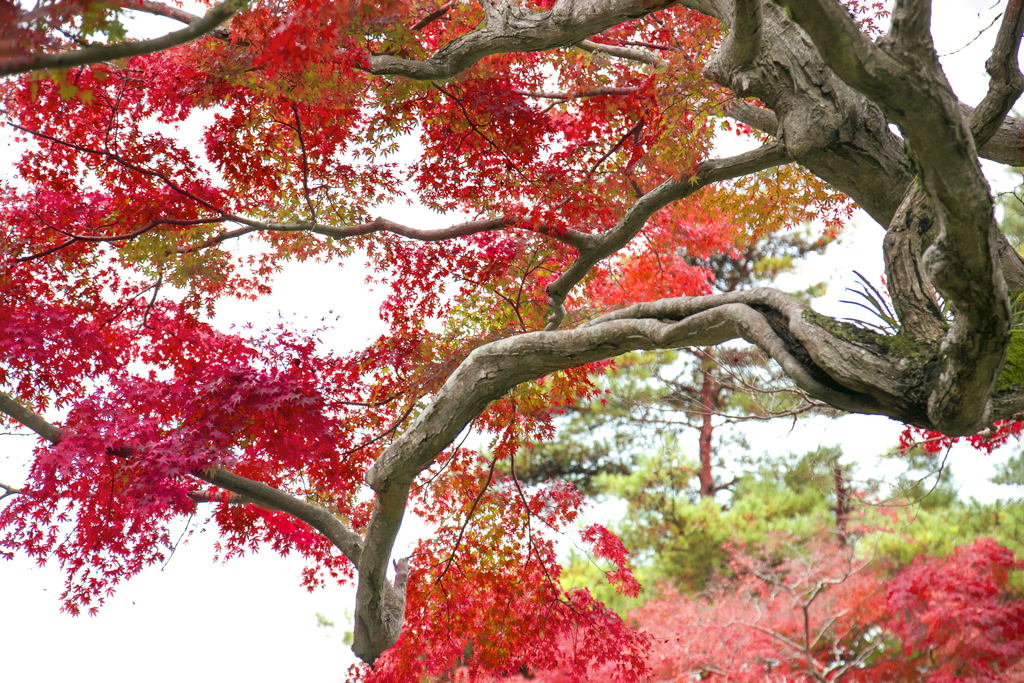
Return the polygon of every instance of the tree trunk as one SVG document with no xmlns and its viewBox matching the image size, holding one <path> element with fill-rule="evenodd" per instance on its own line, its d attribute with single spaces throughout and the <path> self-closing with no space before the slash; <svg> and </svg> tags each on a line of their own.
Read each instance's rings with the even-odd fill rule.
<svg viewBox="0 0 1024 683">
<path fill-rule="evenodd" d="M 832 467 L 836 499 L 835 509 L 836 529 L 838 541 L 841 546 L 846 546 L 848 535 L 848 526 L 850 494 L 843 470 L 842 466 L 836 461 Z"/>
<path fill-rule="evenodd" d="M 713 369 L 705 366 L 702 370 L 702 381 L 700 393 L 701 405 L 701 424 L 699 432 L 699 451 L 700 465 L 698 473 L 699 485 L 699 493 L 701 498 L 713 498 L 716 491 L 712 470 L 712 439 L 714 426 L 712 420 L 717 388 Z"/>
</svg>

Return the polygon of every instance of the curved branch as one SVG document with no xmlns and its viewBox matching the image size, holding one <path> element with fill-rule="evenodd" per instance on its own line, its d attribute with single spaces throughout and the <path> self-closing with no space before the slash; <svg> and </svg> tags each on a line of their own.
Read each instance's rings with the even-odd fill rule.
<svg viewBox="0 0 1024 683">
<path fill-rule="evenodd" d="M 168 18 L 188 25 L 203 18 L 185 11 L 181 8 L 150 0 L 122 0 L 122 7 L 128 9 L 153 15 Z M 229 31 L 223 28 L 217 28 L 209 34 L 221 40 L 228 40 L 230 36 Z"/>
<path fill-rule="evenodd" d="M 185 28 L 155 39 L 93 46 L 67 52 L 36 55 L 28 54 L 0 59 L 0 76 L 47 69 L 64 69 L 154 53 L 190 42 L 207 34 L 232 17 L 245 6 L 246 0 L 227 0 L 211 8 L 204 16 L 193 21 Z"/>
<path fill-rule="evenodd" d="M 1020 0 L 1010 0 L 1005 10 L 991 55 L 986 62 L 986 70 L 990 77 L 989 88 L 984 98 L 970 115 L 968 121 L 977 147 L 983 146 L 996 132 L 1001 126 L 1007 114 L 1024 91 L 1024 77 L 1019 70 L 1018 53 L 1024 28 L 1024 13 Z"/>
<path fill-rule="evenodd" d="M 299 499 L 264 483 L 248 479 L 221 468 L 214 468 L 192 474 L 209 483 L 247 498 L 257 505 L 266 509 L 284 512 L 304 522 L 320 532 L 338 548 L 354 565 L 358 566 L 362 550 L 363 540 L 359 535 L 349 529 L 326 509 Z"/>
<path fill-rule="evenodd" d="M 325 510 L 259 482 L 251 481 L 216 467 L 194 475 L 272 509 L 285 511 L 319 530 L 357 564 L 358 578 L 353 651 L 370 663 L 399 639 L 404 612 L 404 584 L 387 582 L 386 573 L 413 481 L 487 406 L 520 384 L 556 372 L 636 350 L 716 345 L 739 337 L 762 348 L 809 395 L 844 410 L 883 415 L 928 427 L 922 406 L 932 375 L 929 354 L 890 355 L 887 338 L 864 332 L 850 339 L 841 323 L 817 321 L 814 313 L 789 296 L 770 288 L 700 297 L 671 299 L 636 305 L 601 317 L 575 330 L 526 333 L 478 347 L 461 363 L 410 426 L 390 444 L 367 473 L 365 482 L 376 492 L 374 507 L 363 542 Z M 0 409 L 53 442 L 60 440 L 61 430 L 28 411 L 6 394 L 0 394 Z M 1024 391 L 998 395 L 998 409 L 1019 412 L 1024 405 Z"/>
<path fill-rule="evenodd" d="M 902 333 L 918 339 L 938 340 L 945 336 L 946 323 L 938 306 L 935 292 L 921 263 L 922 237 L 934 224 L 936 220 L 925 191 L 918 184 L 912 184 L 887 230 L 883 243 L 886 277 Z"/>
<path fill-rule="evenodd" d="M 722 42 L 721 46 L 704 67 L 703 75 L 710 80 L 720 82 L 724 73 L 741 72 L 755 60 L 761 50 L 764 19 L 761 0 L 734 0 L 731 30 Z M 748 79 L 742 78 L 733 87 L 739 95 L 747 90 L 749 83 Z"/>
<path fill-rule="evenodd" d="M 548 332 L 558 328 L 565 316 L 564 302 L 569 293 L 598 262 L 610 256 L 623 247 L 641 231 L 650 217 L 671 203 L 686 197 L 709 184 L 751 173 L 789 162 L 791 158 L 781 143 L 772 142 L 756 150 L 732 157 L 705 161 L 695 176 L 666 181 L 637 201 L 615 227 L 598 235 L 586 235 L 585 243 L 579 246 L 579 256 L 569 268 L 546 288 L 549 299 Z"/>
<path fill-rule="evenodd" d="M 449 378 L 412 424 L 386 449 L 366 474 L 366 482 L 377 494 L 359 567 L 354 652 L 368 663 L 373 661 L 399 637 L 385 622 L 383 606 L 387 588 L 385 574 L 413 481 L 471 421 L 481 414 L 487 406 L 518 385 L 561 370 L 612 357 L 633 350 L 715 345 L 739 337 L 759 346 L 775 359 L 805 392 L 840 408 L 871 414 L 890 414 L 888 408 L 875 398 L 836 383 L 815 366 L 794 336 L 813 336 L 808 323 L 801 323 L 805 308 L 790 297 L 774 290 L 756 290 L 703 297 L 661 300 L 652 304 L 639 304 L 601 318 L 574 330 L 527 333 L 487 344 L 474 350 Z M 847 349 L 847 357 L 856 358 L 856 349 Z M 850 375 L 863 368 L 849 368 Z"/>
</svg>

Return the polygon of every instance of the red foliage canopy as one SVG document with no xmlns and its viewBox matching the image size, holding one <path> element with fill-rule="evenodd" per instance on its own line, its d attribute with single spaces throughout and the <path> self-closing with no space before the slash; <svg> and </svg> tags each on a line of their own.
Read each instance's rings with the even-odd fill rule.
<svg viewBox="0 0 1024 683">
<path fill-rule="evenodd" d="M 545 326 L 551 289 L 574 268 L 582 248 L 626 217 L 634 202 L 668 179 L 690 178 L 694 193 L 652 215 L 635 242 L 617 246 L 561 294 L 570 321 L 581 322 L 622 303 L 708 292 L 710 274 L 691 259 L 726 253 L 756 237 L 816 217 L 837 228 L 850 204 L 814 177 L 787 165 L 714 186 L 697 177 L 711 151 L 726 95 L 699 75 L 720 36 L 717 21 L 677 6 L 618 24 L 585 49 L 499 54 L 465 67 L 458 79 L 406 80 L 371 74 L 371 57 L 424 55 L 473 30 L 484 14 L 475 4 L 282 0 L 216 6 L 207 17 L 234 20 L 195 42 L 120 43 L 122 14 L 130 9 L 188 22 L 180 9 L 145 0 L 40 4 L 32 11 L 0 2 L 0 67 L 5 74 L 64 67 L 0 81 L 3 125 L 15 135 L 14 177 L 0 185 L 0 409 L 44 437 L 25 485 L 7 488 L 0 520 L 0 552 L 56 561 L 66 570 L 65 609 L 95 611 L 117 584 L 167 556 L 173 526 L 208 502 L 226 556 L 265 547 L 307 558 L 306 584 L 352 578 L 372 515 L 402 515 L 366 493 L 365 475 L 475 347 Z M 584 364 L 508 391 L 472 424 L 486 448 L 443 447 L 412 486 L 412 506 L 437 532 L 411 558 L 402 637 L 371 673 L 381 681 L 441 673 L 462 660 L 476 670 L 506 675 L 527 664 L 578 673 L 605 662 L 628 680 L 644 676 L 648 640 L 584 592 L 563 590 L 553 541 L 578 518 L 581 496 L 561 483 L 526 490 L 514 476 L 519 446 L 552 434 L 552 412 L 592 391 Z M 210 322 L 218 301 L 264 297 L 285 261 L 362 259 L 389 292 L 381 314 L 390 331 L 359 352 L 339 356 L 318 342 L 317 331 L 278 326 L 225 333 Z M 373 214 L 405 199 L 470 219 L 435 231 L 405 226 Z M 605 529 L 592 527 L 582 534 L 623 592 L 637 591 L 620 542 Z M 599 56 L 612 48 L 658 54 L 656 71 Z M 366 579 L 383 596 L 397 595 L 380 572 Z M 499 475 L 497 461 L 510 461 L 509 476 Z"/>
</svg>

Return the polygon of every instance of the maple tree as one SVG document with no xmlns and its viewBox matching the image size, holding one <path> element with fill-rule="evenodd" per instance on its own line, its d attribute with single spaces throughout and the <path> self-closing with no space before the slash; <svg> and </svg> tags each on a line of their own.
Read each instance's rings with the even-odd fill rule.
<svg viewBox="0 0 1024 683">
<path fill-rule="evenodd" d="M 856 558 L 851 548 L 838 553 L 831 539 L 815 539 L 796 546 L 778 537 L 765 547 L 733 550 L 734 579 L 694 597 L 671 592 L 635 613 L 655 638 L 656 675 L 674 680 L 691 673 L 707 680 L 760 681 L 772 676 L 790 680 L 823 681 L 1015 681 L 1009 670 L 1018 671 L 1024 648 L 1020 635 L 1024 622 L 1024 601 L 1008 586 L 1008 573 L 1023 566 L 1010 551 L 983 537 L 943 558 L 920 556 L 907 568 L 887 571 L 880 561 Z"/>
<path fill-rule="evenodd" d="M 649 641 L 582 590 L 563 590 L 552 538 L 577 520 L 583 498 L 567 484 L 524 487 L 514 473 L 519 446 L 551 436 L 553 412 L 590 394 L 593 365 L 633 350 L 712 346 L 740 337 L 762 349 L 810 397 L 842 410 L 884 415 L 955 439 L 1016 418 L 1024 403 L 1010 293 L 1024 289 L 1024 264 L 999 230 L 977 155 L 1019 165 L 1022 123 L 1006 116 L 1024 88 L 1016 57 L 1024 19 L 1015 0 L 1006 7 L 988 64 L 990 92 L 976 109 L 961 105 L 947 84 L 929 38 L 927 0 L 897 2 L 889 31 L 878 37 L 879 5 L 830 0 L 641 2 L 631 0 L 452 3 L 302 0 L 228 1 L 200 16 L 150 0 L 0 5 L 0 66 L 3 121 L 20 146 L 13 179 L 0 187 L 0 413 L 42 436 L 26 483 L 3 485 L 0 552 L 56 560 L 66 571 L 65 609 L 94 611 L 119 583 L 167 555 L 172 524 L 208 504 L 226 557 L 264 546 L 307 558 L 306 584 L 351 579 L 357 583 L 353 648 L 380 681 L 446 672 L 457 658 L 494 675 L 518 671 L 524 664 L 579 673 L 601 661 L 629 680 L 645 675 Z M 827 319 L 794 298 L 770 288 L 711 294 L 709 269 L 694 261 L 736 251 L 757 237 L 816 218 L 834 230 L 850 212 L 850 198 L 886 229 L 886 276 L 900 328 L 894 334 Z M 317 343 L 317 332 L 284 327 L 228 333 L 208 322 L 221 299 L 264 297 L 283 261 L 364 259 L 389 294 L 380 312 L 389 332 L 362 351 L 341 357 Z M 470 219 L 435 231 L 372 216 L 389 201 L 408 199 Z M 624 594 L 638 590 L 617 537 L 596 525 L 582 535 Z M 438 529 L 387 579 L 395 537 L 408 510 Z M 154 14 L 188 26 L 152 40 L 125 40 L 126 13 Z M 761 145 L 733 157 L 709 158 L 723 125 Z M 490 440 L 479 454 L 458 441 L 468 427 Z M 395 154 L 418 137 L 412 160 Z"/>
<path fill-rule="evenodd" d="M 1024 640 L 1020 636 L 1024 622 L 1024 599 L 1009 577 L 1024 567 L 1012 551 L 982 536 L 942 557 L 920 555 L 903 567 L 873 549 L 867 556 L 846 543 L 837 547 L 835 534 L 821 529 L 802 538 L 777 530 L 754 542 L 736 541 L 728 547 L 729 565 L 701 591 L 690 594 L 662 585 L 660 595 L 629 614 L 652 638 L 652 680 L 763 681 L 767 680 L 810 681 L 1017 681 L 1024 672 Z M 566 671 L 529 670 L 513 681 L 533 680 L 543 683 L 571 680 Z M 608 680 L 609 669 L 596 665 L 587 673 L 586 680 Z"/>
</svg>

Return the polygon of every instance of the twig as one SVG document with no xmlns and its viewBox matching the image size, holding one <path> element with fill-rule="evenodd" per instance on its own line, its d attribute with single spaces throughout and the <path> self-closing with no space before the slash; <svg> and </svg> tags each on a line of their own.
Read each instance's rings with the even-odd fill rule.
<svg viewBox="0 0 1024 683">
<path fill-rule="evenodd" d="M 454 560 L 463 537 L 468 526 L 474 515 L 479 503 L 490 486 L 498 457 L 494 456 L 491 461 L 486 480 L 478 492 L 472 504 L 460 529 L 454 544 L 441 572 L 434 583 L 440 582 L 446 575 Z"/>
<path fill-rule="evenodd" d="M 309 173 L 306 147 L 302 130 L 301 121 L 298 110 L 297 105 L 292 102 L 291 107 L 295 121 L 295 129 L 298 139 L 301 151 L 302 169 L 302 181 L 304 196 L 310 215 L 310 220 L 314 223 L 318 222 L 317 214 L 311 199 L 308 181 L 309 179 Z"/>
</svg>

